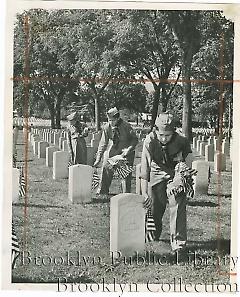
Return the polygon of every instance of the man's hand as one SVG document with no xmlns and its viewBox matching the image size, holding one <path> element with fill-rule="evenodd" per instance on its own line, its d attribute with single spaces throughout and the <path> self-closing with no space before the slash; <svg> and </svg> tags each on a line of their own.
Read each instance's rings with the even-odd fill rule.
<svg viewBox="0 0 240 297">
<path fill-rule="evenodd" d="M 128 154 L 130 150 L 130 148 L 125 148 L 123 149 L 122 150 L 122 154 L 120 154 L 124 157 L 126 157 Z"/>
<path fill-rule="evenodd" d="M 97 158 L 93 165 L 93 167 L 97 167 L 99 164 L 101 160 Z"/>
</svg>

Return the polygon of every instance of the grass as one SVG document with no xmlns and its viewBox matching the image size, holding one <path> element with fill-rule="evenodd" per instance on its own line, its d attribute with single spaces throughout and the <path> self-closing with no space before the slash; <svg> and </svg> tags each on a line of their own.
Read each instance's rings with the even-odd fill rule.
<svg viewBox="0 0 240 297">
<path fill-rule="evenodd" d="M 86 204 L 71 204 L 67 197 L 68 187 L 68 180 L 56 181 L 52 179 L 52 168 L 45 167 L 45 159 L 37 159 L 33 154 L 31 146 L 28 157 L 29 161 L 27 216 L 24 220 L 24 199 L 13 205 L 13 220 L 20 242 L 21 248 L 30 253 L 31 259 L 30 263 L 26 260 L 23 264 L 22 257 L 18 258 L 16 267 L 12 273 L 12 282 L 49 283 L 55 283 L 58 279 L 64 277 L 70 282 L 101 282 L 102 278 L 108 283 L 112 283 L 114 277 L 118 283 L 147 283 L 171 282 L 175 278 L 181 277 L 185 282 L 206 282 L 225 283 L 229 282 L 229 276 L 219 274 L 216 264 L 218 255 L 222 256 L 220 266 L 222 272 L 229 272 L 229 263 L 223 263 L 224 256 L 229 256 L 230 252 L 231 191 L 231 163 L 227 162 L 227 171 L 222 174 L 222 191 L 221 196 L 218 195 L 216 173 L 212 175 L 208 195 L 195 196 L 188 204 L 187 210 L 188 218 L 188 246 L 191 256 L 190 262 L 177 263 L 170 258 L 169 225 L 169 219 L 168 208 L 164 216 L 163 231 L 160 242 L 146 243 L 146 253 L 150 254 L 151 263 L 137 263 L 135 258 L 131 263 L 129 257 L 125 262 L 122 258 L 113 263 L 109 253 L 109 231 L 110 217 L 109 197 L 101 196 L 98 200 L 93 193 L 93 202 Z M 23 160 L 23 140 L 20 133 L 18 149 L 18 160 Z M 114 181 L 111 187 L 111 192 L 116 194 L 120 192 L 119 182 Z M 217 238 L 217 215 L 220 210 L 220 238 Z M 153 264 L 153 255 L 156 261 L 163 262 Z M 194 263 L 193 256 L 194 251 L 197 256 Z M 22 246 L 26 238 L 26 247 Z M 135 189 L 135 183 L 133 178 L 133 189 Z M 68 255 L 71 261 L 66 260 Z M 136 159 L 137 164 L 141 159 Z M 208 256 L 209 262 L 205 263 Z"/>
</svg>

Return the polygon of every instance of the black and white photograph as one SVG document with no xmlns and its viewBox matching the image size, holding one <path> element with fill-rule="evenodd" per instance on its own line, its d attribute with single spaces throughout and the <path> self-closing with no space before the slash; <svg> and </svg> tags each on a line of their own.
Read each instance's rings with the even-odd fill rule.
<svg viewBox="0 0 240 297">
<path fill-rule="evenodd" d="M 224 5 L 157 5 L 95 5 L 57 5 L 57 1 L 36 1 L 30 5 L 20 1 L 9 19 L 9 63 L 6 81 L 8 91 L 4 100 L 9 107 L 5 111 L 6 126 L 4 138 L 8 146 L 6 163 L 6 176 L 3 215 L 7 227 L 4 232 L 3 249 L 4 268 L 10 274 L 2 283 L 7 288 L 19 288 L 27 284 L 29 290 L 49 286 L 54 292 L 149 292 L 237 292 L 237 213 L 239 158 L 238 96 L 240 77 L 235 55 L 239 47 L 240 20 L 234 12 L 238 5 L 226 9 Z"/>
</svg>

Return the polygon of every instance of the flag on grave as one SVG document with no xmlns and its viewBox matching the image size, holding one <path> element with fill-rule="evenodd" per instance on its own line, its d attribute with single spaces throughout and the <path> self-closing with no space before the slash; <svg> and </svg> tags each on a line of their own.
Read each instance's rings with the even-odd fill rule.
<svg viewBox="0 0 240 297">
<path fill-rule="evenodd" d="M 26 187 L 24 173 L 23 167 L 20 168 L 19 184 L 19 197 L 24 197 L 26 193 Z"/>
<path fill-rule="evenodd" d="M 17 237 L 14 229 L 13 224 L 12 225 L 12 242 L 11 255 L 12 269 L 14 269 L 16 265 L 16 260 L 18 257 L 20 253 L 19 245 Z"/>
</svg>

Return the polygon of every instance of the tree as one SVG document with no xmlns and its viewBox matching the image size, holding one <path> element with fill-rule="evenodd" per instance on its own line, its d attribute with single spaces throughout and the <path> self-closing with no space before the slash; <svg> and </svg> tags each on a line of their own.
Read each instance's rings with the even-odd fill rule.
<svg viewBox="0 0 240 297">
<path fill-rule="evenodd" d="M 116 47 L 118 47 L 119 57 L 122 65 L 125 66 L 129 75 L 130 79 L 137 79 L 142 80 L 146 79 L 152 84 L 154 91 L 154 95 L 152 113 L 152 127 L 154 123 L 159 109 L 159 104 L 161 104 L 161 108 L 164 112 L 167 108 L 168 103 L 173 90 L 176 84 L 167 82 L 167 79 L 177 73 L 176 77 L 179 77 L 181 70 L 178 66 L 179 53 L 177 44 L 171 32 L 167 27 L 166 13 L 162 11 L 117 11 L 115 14 L 115 37 Z"/>
</svg>

